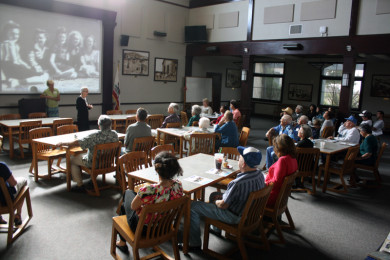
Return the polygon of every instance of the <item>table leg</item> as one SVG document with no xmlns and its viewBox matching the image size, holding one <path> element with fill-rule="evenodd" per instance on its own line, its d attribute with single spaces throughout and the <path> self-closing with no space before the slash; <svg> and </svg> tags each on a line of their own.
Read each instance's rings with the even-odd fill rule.
<svg viewBox="0 0 390 260">
<path fill-rule="evenodd" d="M 13 135 L 12 134 L 12 127 L 8 127 L 9 144 L 9 155 L 11 159 L 13 159 L 14 153 Z"/>
<path fill-rule="evenodd" d="M 129 189 L 134 191 L 134 179 L 132 177 L 128 176 L 128 185 Z"/>
<path fill-rule="evenodd" d="M 330 164 L 331 154 L 327 154 L 325 166 L 324 171 L 324 180 L 323 184 L 322 191 L 323 192 L 325 193 L 327 188 L 327 185 L 329 177 L 329 168 Z"/>
<path fill-rule="evenodd" d="M 66 150 L 66 175 L 67 187 L 67 191 L 71 191 L 71 162 L 70 158 L 71 156 L 71 152 L 69 147 L 67 147 Z"/>
<path fill-rule="evenodd" d="M 180 140 L 179 147 L 180 145 L 179 150 L 180 158 L 183 158 L 183 136 L 180 136 Z"/>
<path fill-rule="evenodd" d="M 38 151 L 37 150 L 37 143 L 33 141 L 32 144 L 32 150 L 33 160 L 32 164 L 33 162 L 33 167 L 34 181 L 37 182 L 38 180 L 38 164 L 37 155 Z"/>
<path fill-rule="evenodd" d="M 189 242 L 190 224 L 191 210 L 191 195 L 189 194 L 190 195 L 185 195 L 188 197 L 187 204 L 185 211 L 184 218 L 184 222 L 183 239 L 183 252 L 184 254 L 188 254 L 189 250 Z"/>
<path fill-rule="evenodd" d="M 160 132 L 161 131 L 157 130 L 157 145 L 160 145 Z"/>
</svg>

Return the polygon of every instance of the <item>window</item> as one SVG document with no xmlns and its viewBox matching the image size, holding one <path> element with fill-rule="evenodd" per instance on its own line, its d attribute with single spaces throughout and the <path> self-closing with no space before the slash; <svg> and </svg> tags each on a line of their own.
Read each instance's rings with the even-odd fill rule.
<svg viewBox="0 0 390 260">
<path fill-rule="evenodd" d="M 257 99 L 267 100 L 274 101 L 281 101 L 282 95 L 282 90 L 284 71 L 284 63 L 255 63 L 253 85 L 253 91 L 252 98 Z"/>
<path fill-rule="evenodd" d="M 340 99 L 341 83 L 342 78 L 343 64 L 333 64 L 330 66 L 328 66 L 322 69 L 321 78 L 321 90 L 320 105 L 331 106 L 339 106 Z M 354 84 L 353 85 L 353 90 L 351 106 L 352 109 L 359 109 L 360 105 L 361 95 L 361 91 L 364 74 L 364 64 L 356 64 Z"/>
</svg>

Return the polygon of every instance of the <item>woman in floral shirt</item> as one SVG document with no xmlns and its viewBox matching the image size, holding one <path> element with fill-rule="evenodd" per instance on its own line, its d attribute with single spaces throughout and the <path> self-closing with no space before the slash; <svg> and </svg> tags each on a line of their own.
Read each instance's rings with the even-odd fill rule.
<svg viewBox="0 0 390 260">
<path fill-rule="evenodd" d="M 121 215 L 126 215 L 128 223 L 133 232 L 135 232 L 138 222 L 138 218 L 144 205 L 159 203 L 179 198 L 183 196 L 183 190 L 181 182 L 173 177 L 177 176 L 175 175 L 182 176 L 182 169 L 179 164 L 176 157 L 172 154 L 168 152 L 161 152 L 156 157 L 154 163 L 155 169 L 159 176 L 160 183 L 158 183 L 143 187 L 139 189 L 138 194 L 131 190 L 126 191 L 123 197 L 123 203 L 121 207 Z M 117 243 L 117 248 L 124 252 L 128 252 L 128 248 L 124 239 L 121 236 L 120 239 Z M 148 215 L 145 222 L 146 224 L 151 221 L 152 215 Z"/>
</svg>

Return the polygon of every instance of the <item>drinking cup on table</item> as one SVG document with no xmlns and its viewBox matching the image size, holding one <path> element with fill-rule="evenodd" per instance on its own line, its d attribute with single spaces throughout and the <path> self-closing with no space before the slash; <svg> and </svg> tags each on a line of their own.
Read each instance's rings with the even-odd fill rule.
<svg viewBox="0 0 390 260">
<path fill-rule="evenodd" d="M 323 149 L 325 149 L 326 145 L 326 142 L 322 141 L 320 144 L 320 148 Z"/>
<path fill-rule="evenodd" d="M 214 157 L 215 159 L 216 169 L 220 170 L 222 165 L 223 159 L 223 155 L 225 154 L 221 153 L 215 153 Z"/>
</svg>

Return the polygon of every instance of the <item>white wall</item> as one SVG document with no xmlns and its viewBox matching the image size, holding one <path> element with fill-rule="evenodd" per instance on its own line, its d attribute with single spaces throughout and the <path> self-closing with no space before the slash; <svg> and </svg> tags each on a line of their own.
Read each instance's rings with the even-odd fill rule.
<svg viewBox="0 0 390 260">
<path fill-rule="evenodd" d="M 376 14 L 377 5 L 379 0 L 374 1 L 372 0 L 361 0 L 360 3 L 359 17 L 358 22 L 357 33 L 358 35 L 381 34 L 386 34 L 390 33 L 390 13 Z M 389 7 L 390 1 L 386 0 L 385 1 L 381 0 L 384 2 L 388 1 L 386 2 Z"/>
<path fill-rule="evenodd" d="M 292 38 L 322 37 L 319 31 L 320 26 L 328 26 L 328 36 L 347 36 L 349 32 L 349 25 L 352 0 L 342 0 L 336 1 L 336 15 L 334 19 L 326 19 L 305 21 L 301 21 L 301 11 L 303 3 L 314 2 L 318 1 L 298 0 L 275 0 L 271 1 L 267 0 L 256 0 L 255 5 L 253 27 L 253 40 L 285 39 Z M 283 5 L 294 4 L 294 9 L 292 22 L 277 23 L 269 24 L 264 24 L 264 9 L 268 7 L 283 6 Z M 298 24 L 302 25 L 302 34 L 289 35 L 289 26 Z M 328 0 L 320 0 L 324 2 Z"/>
</svg>

